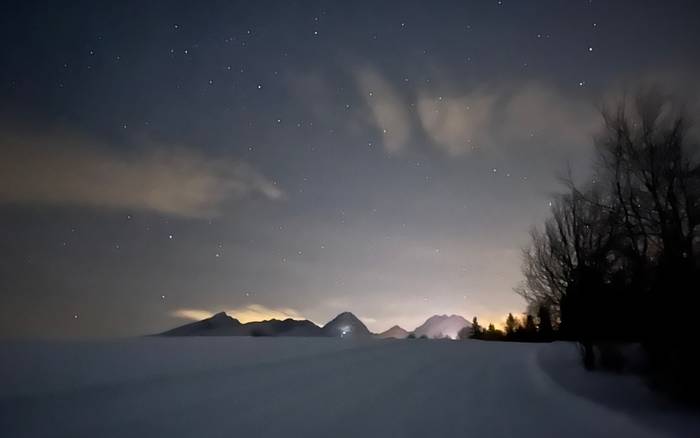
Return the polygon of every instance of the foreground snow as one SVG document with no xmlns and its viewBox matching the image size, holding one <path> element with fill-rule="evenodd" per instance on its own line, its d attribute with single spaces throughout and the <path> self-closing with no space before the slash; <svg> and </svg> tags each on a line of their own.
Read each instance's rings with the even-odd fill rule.
<svg viewBox="0 0 700 438">
<path fill-rule="evenodd" d="M 642 421 L 631 411 L 622 410 L 564 388 L 561 379 L 576 379 L 579 386 L 599 382 L 599 376 L 573 371 L 571 349 L 565 344 L 546 345 L 414 340 L 370 340 L 362 342 L 325 338 L 147 338 L 108 342 L 62 343 L 0 343 L 0 430 L 3 437 L 43 437 L 238 436 L 339 437 L 368 436 L 375 437 L 502 436 L 631 437 L 698 436 L 697 421 L 678 413 L 672 429 L 664 422 L 655 423 L 652 416 Z M 559 362 L 565 365 L 558 375 L 550 370 Z"/>
</svg>

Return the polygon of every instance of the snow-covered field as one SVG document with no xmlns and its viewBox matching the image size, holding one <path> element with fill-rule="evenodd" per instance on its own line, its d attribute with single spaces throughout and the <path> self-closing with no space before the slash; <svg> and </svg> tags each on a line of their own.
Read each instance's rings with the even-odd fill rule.
<svg viewBox="0 0 700 438">
<path fill-rule="evenodd" d="M 574 363 L 574 350 L 567 344 L 538 345 L 471 341 L 383 340 L 356 341 L 331 338 L 147 338 L 102 342 L 22 342 L 0 344 L 0 437 L 264 437 L 282 435 L 286 437 L 579 437 L 633 437 L 700 436 L 699 422 L 691 414 L 664 410 L 643 389 L 626 379 L 604 380 L 610 376 L 586 373 Z M 630 390 L 635 402 L 601 403 L 601 396 Z M 578 390 L 593 387 L 591 395 Z"/>
</svg>

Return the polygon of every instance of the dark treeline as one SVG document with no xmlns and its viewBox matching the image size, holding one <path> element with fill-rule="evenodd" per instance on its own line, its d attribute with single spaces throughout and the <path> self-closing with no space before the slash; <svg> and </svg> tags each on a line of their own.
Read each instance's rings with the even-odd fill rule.
<svg viewBox="0 0 700 438">
<path fill-rule="evenodd" d="M 543 225 L 532 230 L 530 244 L 523 252 L 523 270 L 525 281 L 515 290 L 527 300 L 531 313 L 547 310 L 559 338 L 578 341 L 582 347 L 584 365 L 590 369 L 596 366 L 596 345 L 612 342 L 640 342 L 648 354 L 651 377 L 658 387 L 682 395 L 700 395 L 700 366 L 696 352 L 697 315 L 700 290 L 700 171 L 696 155 L 698 148 L 689 135 L 690 124 L 687 116 L 674 100 L 655 89 L 646 89 L 637 93 L 634 99 L 624 99 L 602 111 L 602 129 L 595 142 L 596 158 L 591 181 L 579 186 L 569 177 L 565 182 L 567 191 L 554 199 L 550 216 Z"/>
<path fill-rule="evenodd" d="M 516 318 L 510 312 L 505 321 L 504 330 L 497 329 L 491 322 L 486 329 L 479 324 L 477 317 L 473 318 L 471 326 L 463 328 L 458 334 L 458 339 L 474 339 L 494 341 L 533 342 L 550 342 L 555 339 L 551 318 L 547 308 L 543 307 L 539 309 L 537 316 L 529 314 L 524 315 L 522 319 Z"/>
</svg>

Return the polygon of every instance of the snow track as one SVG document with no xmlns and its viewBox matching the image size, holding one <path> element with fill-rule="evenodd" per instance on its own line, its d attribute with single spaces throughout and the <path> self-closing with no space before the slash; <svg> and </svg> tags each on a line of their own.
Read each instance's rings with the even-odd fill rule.
<svg viewBox="0 0 700 438">
<path fill-rule="evenodd" d="M 265 437 L 283 434 L 288 437 L 419 437 L 470 436 L 509 437 L 545 436 L 560 437 L 656 437 L 667 436 L 617 412 L 566 391 L 541 370 L 536 357 L 539 348 L 554 348 L 548 345 L 412 340 L 357 341 L 321 338 L 230 338 L 148 338 L 102 343 L 17 343 L 0 345 L 0 434 L 4 437 L 196 437 Z"/>
</svg>

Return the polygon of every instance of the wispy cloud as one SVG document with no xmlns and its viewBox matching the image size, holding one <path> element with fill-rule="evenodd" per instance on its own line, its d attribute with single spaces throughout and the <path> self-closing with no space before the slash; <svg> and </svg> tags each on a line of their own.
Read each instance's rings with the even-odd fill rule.
<svg viewBox="0 0 700 438">
<path fill-rule="evenodd" d="M 407 106 L 393 86 L 378 73 L 372 69 L 366 68 L 357 71 L 356 76 L 358 91 L 371 111 L 372 121 L 382 134 L 384 148 L 390 153 L 400 152 L 405 146 L 410 137 L 411 129 L 411 121 Z"/>
<path fill-rule="evenodd" d="M 670 84 L 679 83 L 687 101 L 686 110 L 698 112 L 697 86 L 687 78 L 676 79 L 672 75 L 650 74 L 641 78 L 622 78 L 621 83 L 609 86 L 614 92 L 603 90 L 594 95 L 573 85 L 568 89 L 538 80 L 513 80 L 487 81 L 479 84 L 465 83 L 435 78 L 429 84 L 415 81 L 398 85 L 379 69 L 358 60 L 354 65 L 346 65 L 364 111 L 344 111 L 344 102 L 338 101 L 338 93 L 322 72 L 295 74 L 290 82 L 290 88 L 296 97 L 307 106 L 314 118 L 336 125 L 341 116 L 344 132 L 366 138 L 368 130 L 376 130 L 381 136 L 384 149 L 391 155 L 400 155 L 409 145 L 426 139 L 426 145 L 450 157 L 466 156 L 475 151 L 489 153 L 518 159 L 536 152 L 557 160 L 570 157 L 592 143 L 593 136 L 600 123 L 599 108 L 602 102 L 619 98 L 622 91 L 631 92 L 643 83 Z"/>
<path fill-rule="evenodd" d="M 493 119 L 495 106 L 498 96 L 477 91 L 466 95 L 454 97 L 432 95 L 424 91 L 418 100 L 417 109 L 422 126 L 428 137 L 432 139 L 435 146 L 451 156 L 456 156 L 468 152 L 477 147 L 488 137 Z"/>
<path fill-rule="evenodd" d="M 591 102 L 565 95 L 555 88 L 537 83 L 508 84 L 461 93 L 457 91 L 451 94 L 439 95 L 426 90 L 421 92 L 417 107 L 420 120 L 425 132 L 437 148 L 452 156 L 465 155 L 477 149 L 496 150 L 502 153 L 513 147 L 543 148 L 553 146 L 561 148 L 590 141 L 592 130 L 597 120 L 596 110 Z"/>
<path fill-rule="evenodd" d="M 115 208 L 148 210 L 182 217 L 203 218 L 216 216 L 225 202 L 256 195 L 275 200 L 282 198 L 284 194 L 273 182 L 246 163 L 229 158 L 212 158 L 184 148 L 174 150 L 153 146 L 128 154 L 118 154 L 96 141 L 79 136 L 62 134 L 49 136 L 21 133 L 10 133 L 4 130 L 0 139 L 0 202 L 70 204 Z"/>
<path fill-rule="evenodd" d="M 355 70 L 355 81 L 358 93 L 371 112 L 364 122 L 372 125 L 382 133 L 384 148 L 393 155 L 403 151 L 413 135 L 424 135 L 432 146 L 451 157 L 468 154 L 475 150 L 488 150 L 500 153 L 507 153 L 509 148 L 521 148 L 527 143 L 528 148 L 565 147 L 590 141 L 593 127 L 598 120 L 597 110 L 591 101 L 571 93 L 565 93 L 556 87 L 537 82 L 508 81 L 481 85 L 473 89 L 463 84 L 437 81 L 429 86 L 419 86 L 415 89 L 397 88 L 376 69 L 366 67 Z"/>
<path fill-rule="evenodd" d="M 288 318 L 295 319 L 304 319 L 304 317 L 295 310 L 290 308 L 272 308 L 258 304 L 252 304 L 244 306 L 223 310 L 229 315 L 237 319 L 243 323 L 275 319 L 283 320 Z M 201 320 L 212 316 L 216 312 L 198 309 L 178 309 L 171 313 L 174 317 L 191 320 Z"/>
</svg>

